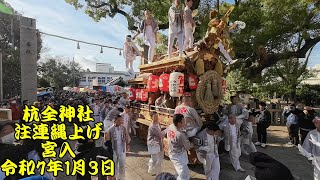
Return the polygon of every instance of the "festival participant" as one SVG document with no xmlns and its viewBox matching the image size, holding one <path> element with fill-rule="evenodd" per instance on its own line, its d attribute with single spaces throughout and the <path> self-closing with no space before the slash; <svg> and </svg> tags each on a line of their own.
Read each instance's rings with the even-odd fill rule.
<svg viewBox="0 0 320 180">
<path fill-rule="evenodd" d="M 293 145 L 297 146 L 299 143 L 299 132 L 298 115 L 297 115 L 299 111 L 294 106 L 293 109 L 291 109 L 289 116 L 288 115 L 286 124 L 289 132 L 290 142 L 288 143 L 289 145 Z"/>
<path fill-rule="evenodd" d="M 149 46 L 148 57 L 148 62 L 149 64 L 153 62 L 153 60 L 155 53 L 156 45 L 158 40 L 157 39 L 158 24 L 157 22 L 152 16 L 149 10 L 145 8 L 144 12 L 145 18 L 140 25 L 140 26 L 137 33 L 133 38 L 134 39 L 141 33 L 145 34 L 144 35 L 144 41 L 147 46 Z"/>
<path fill-rule="evenodd" d="M 159 97 L 160 98 L 157 98 L 155 102 L 155 106 L 159 107 L 163 107 L 164 105 L 165 100 L 164 95 L 162 92 Z"/>
<path fill-rule="evenodd" d="M 22 117 L 22 110 L 18 107 L 17 102 L 18 101 L 14 100 L 10 102 L 10 106 L 9 109 L 11 109 L 12 116 L 12 120 L 20 120 Z"/>
<path fill-rule="evenodd" d="M 236 96 L 231 96 L 230 99 L 232 103 L 226 107 L 227 116 L 232 114 L 236 116 L 237 122 L 238 126 L 239 125 L 240 127 L 244 120 L 249 118 L 249 114 L 246 108 L 240 103 L 239 102 L 239 98 Z"/>
<path fill-rule="evenodd" d="M 107 114 L 111 109 L 111 107 L 112 101 L 108 99 L 109 100 L 105 100 L 104 105 L 102 108 L 100 112 L 100 121 L 102 121 L 102 123 L 105 118 Z"/>
<path fill-rule="evenodd" d="M 127 93 L 123 93 L 122 96 L 119 101 L 119 104 L 121 108 L 125 108 L 125 107 L 130 105 L 130 99 L 128 98 L 128 94 Z"/>
<path fill-rule="evenodd" d="M 185 50 L 191 48 L 193 48 L 194 37 L 193 36 L 193 31 L 196 25 L 194 20 L 193 19 L 192 14 L 192 10 L 190 8 L 192 7 L 193 1 L 194 0 L 186 0 L 185 2 L 186 6 L 184 10 L 184 28 L 185 32 L 184 37 L 184 48 Z"/>
<path fill-rule="evenodd" d="M 148 130 L 147 143 L 148 147 L 148 151 L 151 156 L 149 163 L 148 173 L 152 175 L 152 176 L 157 175 L 162 172 L 161 171 L 162 167 L 161 169 L 164 154 L 163 145 L 163 139 L 164 135 L 161 131 L 161 126 L 159 122 L 158 115 L 156 112 L 151 112 L 153 113 L 150 113 L 152 118 L 152 122 L 149 127 Z"/>
<path fill-rule="evenodd" d="M 92 128 L 96 122 L 97 123 L 100 122 L 100 108 L 99 99 L 95 98 L 97 99 L 94 99 L 92 106 L 91 104 L 91 108 L 93 112 L 93 114 L 94 122 L 90 121 L 89 123 Z"/>
<path fill-rule="evenodd" d="M 14 144 L 15 140 L 14 135 L 14 123 L 12 122 L 1 122 L 0 127 L 0 163 L 1 165 L 5 163 L 8 159 L 12 161 L 14 163 L 18 165 L 20 161 L 25 160 L 32 160 L 35 162 L 39 161 L 43 159 L 41 155 L 43 151 L 41 145 L 42 140 L 22 140 L 19 144 L 15 145 Z M 0 179 L 20 179 L 24 177 L 20 177 L 21 175 L 17 173 L 14 175 L 4 178 L 5 176 L 4 172 L 0 170 Z M 50 173 L 44 172 L 46 173 L 42 176 L 44 180 L 45 179 L 53 180 L 56 178 Z M 37 170 L 35 170 L 35 175 L 39 175 L 40 172 Z"/>
<path fill-rule="evenodd" d="M 123 55 L 125 59 L 126 62 L 125 63 L 127 69 L 132 75 L 134 74 L 133 67 L 133 62 L 136 58 L 137 54 L 138 56 L 142 56 L 142 54 L 138 49 L 134 43 L 133 43 L 131 39 L 131 35 L 127 35 L 126 40 L 124 44 L 123 51 Z"/>
<path fill-rule="evenodd" d="M 202 126 L 203 124 L 201 119 L 199 115 L 195 109 L 193 108 L 192 107 L 192 100 L 190 96 L 184 96 L 182 99 L 182 104 L 176 107 L 175 110 L 175 114 L 183 114 L 186 121 L 186 132 L 188 137 L 193 137 L 199 130 Z"/>
<path fill-rule="evenodd" d="M 137 116 L 136 115 L 132 115 L 131 123 L 131 127 L 133 132 L 133 137 L 136 137 L 137 133 L 136 135 L 137 131 L 136 129 L 140 128 L 139 127 L 139 125 L 137 125 L 137 120 L 136 122 Z"/>
<path fill-rule="evenodd" d="M 236 122 L 236 116 L 234 115 L 229 115 L 228 117 L 229 123 L 223 127 L 224 135 L 225 150 L 228 151 L 229 151 L 230 159 L 231 162 L 236 172 L 237 171 L 245 172 L 245 170 L 241 167 L 239 159 L 241 155 L 241 150 L 240 143 L 241 145 L 240 132 L 240 128 L 238 124 Z"/>
<path fill-rule="evenodd" d="M 193 145 L 188 139 L 187 135 L 182 130 L 186 127 L 186 123 L 183 115 L 181 114 L 175 114 L 173 117 L 173 124 L 170 125 L 167 129 L 168 146 L 169 152 L 169 157 L 174 166 L 177 173 L 177 180 L 189 180 L 190 178 L 189 170 L 188 165 L 188 156 L 187 151 L 191 149 Z"/>
<path fill-rule="evenodd" d="M 110 110 L 106 116 L 106 118 L 104 120 L 104 129 L 105 131 L 113 125 L 114 121 L 118 114 L 119 116 L 124 110 L 121 108 L 115 107 L 111 110 Z"/>
<path fill-rule="evenodd" d="M 171 57 L 174 43 L 175 38 L 177 37 L 178 41 L 179 51 L 179 56 L 182 57 L 183 49 L 183 32 L 184 32 L 183 12 L 179 9 L 180 1 L 181 0 L 173 0 L 172 5 L 169 10 L 168 14 L 169 22 L 169 27 L 168 46 L 168 52 L 169 58 Z"/>
<path fill-rule="evenodd" d="M 282 113 L 282 117 L 284 118 L 285 122 L 287 122 L 287 119 L 291 113 L 291 112 L 295 110 L 295 104 L 290 104 L 290 106 L 288 107 L 284 107 L 284 109 Z M 286 144 L 291 145 L 293 145 L 292 141 L 293 142 L 292 138 L 290 134 L 290 130 L 288 126 L 287 127 L 289 138 L 289 142 Z"/>
<path fill-rule="evenodd" d="M 271 114 L 266 108 L 266 103 L 264 102 L 260 102 L 259 105 L 260 110 L 260 114 L 257 120 L 258 120 L 257 124 L 257 128 L 258 140 L 255 144 L 256 146 L 260 146 L 264 148 L 266 147 L 267 135 L 267 129 L 271 124 Z"/>
<path fill-rule="evenodd" d="M 220 139 L 221 131 L 218 125 L 214 123 L 210 123 L 207 127 L 197 134 L 195 139 L 198 139 L 200 143 L 195 143 L 195 147 L 198 159 L 203 165 L 206 177 L 207 180 L 219 180 L 220 166 L 219 156 L 218 151 L 218 146 Z"/>
<path fill-rule="evenodd" d="M 90 160 L 94 157 L 92 157 L 92 152 L 94 152 L 95 148 L 95 144 L 94 140 L 90 139 L 87 138 L 86 133 L 87 135 L 87 130 L 86 126 L 83 127 L 83 131 L 81 134 L 85 137 L 84 139 L 80 139 L 76 142 L 75 147 L 76 150 L 75 151 L 76 157 L 73 159 L 76 160 L 83 159 L 85 163 L 85 168 L 87 169 L 90 167 L 89 164 Z M 91 180 L 91 176 L 88 171 L 87 171 L 83 174 L 85 175 L 77 174 L 77 179 L 86 180 Z"/>
<path fill-rule="evenodd" d="M 123 117 L 123 125 L 126 129 L 129 135 L 131 132 L 131 123 L 132 115 L 130 111 L 130 106 L 128 105 L 124 108 L 124 113 L 123 111 L 120 115 Z"/>
<path fill-rule="evenodd" d="M 253 127 L 252 125 L 255 120 L 256 112 L 252 111 L 249 113 L 249 117 L 248 119 L 243 121 L 242 128 L 242 132 L 241 130 L 242 136 L 242 141 L 241 148 L 242 154 L 248 155 L 253 152 L 255 152 L 257 151 L 255 146 L 253 142 L 252 143 Z"/>
<path fill-rule="evenodd" d="M 115 167 L 115 174 L 116 180 L 125 180 L 125 164 L 126 152 L 130 151 L 130 147 L 129 144 L 131 140 L 127 132 L 126 128 L 122 125 L 123 123 L 123 119 L 121 115 L 117 115 L 115 119 L 114 124 L 113 126 L 109 128 L 105 134 L 105 141 L 107 141 L 111 140 L 112 142 L 113 155 L 113 159 Z"/>
<path fill-rule="evenodd" d="M 306 138 L 302 146 L 302 148 L 299 144 L 298 147 L 299 149 L 302 154 L 309 158 L 309 160 L 313 160 L 314 170 L 314 180 L 319 180 L 320 178 L 320 117 L 315 117 L 315 118 L 313 121 L 316 128 L 308 133 Z"/>
</svg>

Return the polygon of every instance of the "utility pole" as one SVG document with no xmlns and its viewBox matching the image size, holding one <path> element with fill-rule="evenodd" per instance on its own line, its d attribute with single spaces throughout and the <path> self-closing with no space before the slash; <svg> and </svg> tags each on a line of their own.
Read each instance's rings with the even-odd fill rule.
<svg viewBox="0 0 320 180">
<path fill-rule="evenodd" d="M 3 74 L 2 59 L 2 52 L 0 52 L 0 101 L 4 100 L 3 99 Z"/>
</svg>

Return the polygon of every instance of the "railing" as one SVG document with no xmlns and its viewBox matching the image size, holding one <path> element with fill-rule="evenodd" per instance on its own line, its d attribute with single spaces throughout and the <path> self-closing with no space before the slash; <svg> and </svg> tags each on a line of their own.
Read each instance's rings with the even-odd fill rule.
<svg viewBox="0 0 320 180">
<path fill-rule="evenodd" d="M 285 125 L 285 120 L 283 116 L 282 115 L 283 109 L 268 109 L 271 114 L 271 118 L 273 126 L 274 125 Z"/>
<path fill-rule="evenodd" d="M 174 112 L 174 109 L 168 108 L 159 107 L 151 105 L 145 104 L 134 104 L 133 107 L 136 110 L 140 109 L 140 108 L 145 110 L 148 111 L 155 111 L 160 114 L 168 116 L 173 116 Z M 284 118 L 282 115 L 283 109 L 268 109 L 271 114 L 271 120 L 273 125 L 285 125 L 285 123 L 286 123 Z M 314 108 L 314 109 L 320 116 L 320 108 Z"/>
</svg>

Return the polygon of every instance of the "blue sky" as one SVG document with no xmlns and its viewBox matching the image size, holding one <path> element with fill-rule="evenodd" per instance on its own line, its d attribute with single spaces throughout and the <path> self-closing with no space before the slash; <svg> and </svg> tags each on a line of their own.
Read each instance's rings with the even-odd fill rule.
<svg viewBox="0 0 320 180">
<path fill-rule="evenodd" d="M 63 0 L 4 0 L 7 2 L 17 11 L 23 14 L 24 16 L 34 18 L 37 20 L 37 28 L 44 32 L 95 43 L 118 47 L 122 47 L 126 35 L 130 33 L 127 29 L 127 23 L 125 18 L 121 15 L 116 15 L 115 18 L 107 18 L 97 22 L 94 21 L 81 10 L 75 10 L 74 7 L 68 4 Z M 105 48 L 103 54 L 100 53 L 100 47 L 86 45 L 84 44 L 80 44 L 80 50 L 77 49 L 77 44 L 74 42 L 43 35 L 44 46 L 51 50 L 46 55 L 61 56 L 70 58 L 74 57 L 76 61 L 80 63 L 84 69 L 88 68 L 93 71 L 95 71 L 95 62 L 111 63 L 115 68 L 115 70 L 125 70 L 123 56 L 119 56 L 119 51 Z M 314 49 L 311 55 L 309 66 L 312 67 L 320 63 L 320 43 Z M 141 61 L 138 57 L 134 64 L 134 69 L 138 71 L 138 65 Z"/>
</svg>

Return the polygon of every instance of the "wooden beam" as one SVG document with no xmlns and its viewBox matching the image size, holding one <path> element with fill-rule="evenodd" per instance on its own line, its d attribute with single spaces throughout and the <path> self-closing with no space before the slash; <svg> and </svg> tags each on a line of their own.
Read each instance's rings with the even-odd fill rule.
<svg viewBox="0 0 320 180">
<path fill-rule="evenodd" d="M 165 72 L 167 68 L 168 69 L 171 68 L 169 69 L 176 68 L 174 69 L 183 68 L 185 67 L 185 58 L 181 57 L 173 57 L 173 58 L 161 60 L 162 61 L 157 61 L 150 64 L 148 64 L 140 65 L 139 68 L 141 73 L 153 73 L 154 71 L 158 71 Z"/>
</svg>

